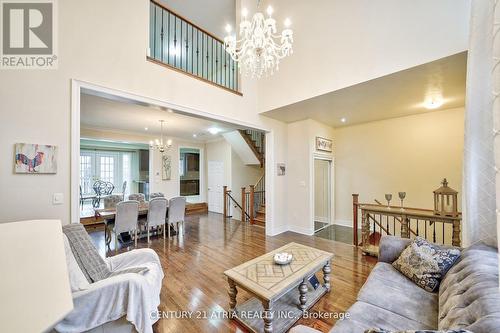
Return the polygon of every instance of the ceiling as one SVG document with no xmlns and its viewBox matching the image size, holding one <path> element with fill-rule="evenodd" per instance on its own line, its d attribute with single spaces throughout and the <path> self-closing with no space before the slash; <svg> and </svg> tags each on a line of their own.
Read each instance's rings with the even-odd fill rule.
<svg viewBox="0 0 500 333">
<path fill-rule="evenodd" d="M 425 107 L 424 102 L 429 99 L 442 100 L 443 105 L 433 110 L 440 110 L 465 106 L 465 90 L 467 53 L 463 52 L 451 56 L 362 83 L 262 113 L 263 115 L 289 123 L 310 118 L 334 127 L 344 126 L 422 113 L 432 111 Z"/>
<path fill-rule="evenodd" d="M 127 102 L 84 93 L 81 97 L 81 127 L 88 128 L 130 133 L 135 135 L 160 136 L 161 132 L 159 120 L 165 120 L 164 131 L 166 137 L 180 138 L 185 140 L 203 142 L 221 137 L 221 134 L 238 129 L 236 125 L 183 115 L 171 110 L 162 109 L 158 107 L 140 105 Z M 216 128 L 220 130 L 219 134 L 214 135 L 208 132 L 208 128 Z M 196 133 L 196 137 L 192 136 Z"/>
</svg>

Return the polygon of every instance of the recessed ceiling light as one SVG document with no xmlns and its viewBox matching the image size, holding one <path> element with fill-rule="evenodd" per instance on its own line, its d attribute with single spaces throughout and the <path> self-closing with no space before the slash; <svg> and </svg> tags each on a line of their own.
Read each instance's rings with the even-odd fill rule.
<svg viewBox="0 0 500 333">
<path fill-rule="evenodd" d="M 193 138 L 196 138 L 197 136 L 197 134 L 193 134 Z"/>
<path fill-rule="evenodd" d="M 148 131 L 148 127 L 145 127 L 144 130 L 147 131 Z"/>
<path fill-rule="evenodd" d="M 173 113 L 173 110 L 169 109 L 168 110 L 169 113 Z"/>
<path fill-rule="evenodd" d="M 424 103 L 424 107 L 428 109 L 436 109 L 442 106 L 444 102 L 442 98 L 438 97 L 440 98 L 431 98 L 427 99 Z"/>
<path fill-rule="evenodd" d="M 348 120 L 344 117 L 339 120 L 343 123 L 344 123 Z"/>
<path fill-rule="evenodd" d="M 221 133 L 221 129 L 214 127 L 212 127 L 207 130 L 210 134 L 215 135 L 217 135 L 220 131 Z"/>
</svg>

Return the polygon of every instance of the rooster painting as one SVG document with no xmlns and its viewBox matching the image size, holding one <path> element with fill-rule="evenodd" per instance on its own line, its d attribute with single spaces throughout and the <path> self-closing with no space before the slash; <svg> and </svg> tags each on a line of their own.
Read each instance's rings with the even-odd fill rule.
<svg viewBox="0 0 500 333">
<path fill-rule="evenodd" d="M 15 169 L 16 173 L 55 173 L 57 168 L 56 161 L 56 146 L 29 144 L 16 144 L 15 153 Z"/>
<path fill-rule="evenodd" d="M 28 173 L 33 173 L 37 172 L 35 168 L 42 164 L 44 159 L 44 153 L 42 152 L 37 152 L 35 157 L 32 159 L 28 158 L 25 154 L 20 153 L 16 155 L 16 163 L 19 167 L 22 164 L 27 166 L 28 170 Z"/>
</svg>

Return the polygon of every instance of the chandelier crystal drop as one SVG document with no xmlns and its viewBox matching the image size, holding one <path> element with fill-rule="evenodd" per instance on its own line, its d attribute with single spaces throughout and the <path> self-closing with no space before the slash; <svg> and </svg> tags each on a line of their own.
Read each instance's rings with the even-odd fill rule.
<svg viewBox="0 0 500 333">
<path fill-rule="evenodd" d="M 160 139 L 156 139 L 154 142 L 150 141 L 149 145 L 151 149 L 155 149 L 159 151 L 160 153 L 164 153 L 167 149 L 171 148 L 172 144 L 172 140 L 170 139 L 166 140 L 166 143 L 164 140 L 164 136 L 163 127 L 165 120 L 158 120 L 160 121 L 161 131 L 161 135 Z"/>
<path fill-rule="evenodd" d="M 280 60 L 292 54 L 293 32 L 290 28 L 291 22 L 288 18 L 284 21 L 285 28 L 281 34 L 277 33 L 276 20 L 272 18 L 273 9 L 270 5 L 267 9 L 267 19 L 261 11 L 254 14 L 251 21 L 247 20 L 248 11 L 245 7 L 242 11 L 242 19 L 240 23 L 239 35 L 240 39 L 238 41 L 235 36 L 231 35 L 231 25 L 226 25 L 226 31 L 228 34 L 224 39 L 224 47 L 234 61 L 240 64 L 240 72 L 246 75 L 250 75 L 254 78 L 259 78 L 265 75 L 272 74 L 279 69 L 279 64 Z"/>
</svg>

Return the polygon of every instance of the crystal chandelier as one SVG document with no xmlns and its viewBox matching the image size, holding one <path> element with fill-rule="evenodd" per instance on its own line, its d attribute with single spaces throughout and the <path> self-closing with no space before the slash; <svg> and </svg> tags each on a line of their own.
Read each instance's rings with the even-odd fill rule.
<svg viewBox="0 0 500 333">
<path fill-rule="evenodd" d="M 168 139 L 164 144 L 163 126 L 165 121 L 163 120 L 159 120 L 161 125 L 161 135 L 160 139 L 156 139 L 153 143 L 151 140 L 149 144 L 151 149 L 155 149 L 159 151 L 160 153 L 164 153 L 167 149 L 171 148 L 172 144 L 172 139 Z"/>
<path fill-rule="evenodd" d="M 255 78 L 259 78 L 265 74 L 267 75 L 272 74 L 279 69 L 279 64 L 280 60 L 287 56 L 292 54 L 293 32 L 290 28 L 291 22 L 288 18 L 284 21 L 285 29 L 277 35 L 276 20 L 272 18 L 273 9 L 270 5 L 266 11 L 268 16 L 267 18 L 260 12 L 255 13 L 252 18 L 251 23 L 247 18 L 248 12 L 245 7 L 242 11 L 242 20 L 240 23 L 240 28 L 239 35 L 241 39 L 237 40 L 235 36 L 229 35 L 232 29 L 230 25 L 225 26 L 228 34 L 224 39 L 224 47 L 233 60 L 240 63 L 240 71 Z"/>
</svg>

